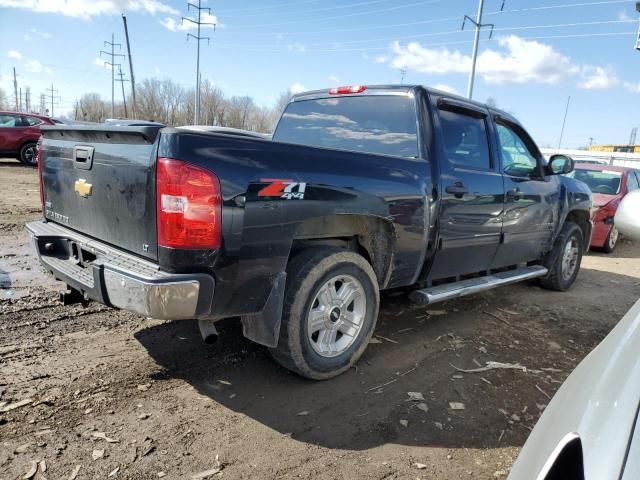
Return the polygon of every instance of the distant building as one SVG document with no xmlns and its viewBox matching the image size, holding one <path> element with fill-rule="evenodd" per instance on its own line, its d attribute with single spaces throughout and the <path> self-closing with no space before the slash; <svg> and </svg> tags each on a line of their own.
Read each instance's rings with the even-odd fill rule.
<svg viewBox="0 0 640 480">
<path fill-rule="evenodd" d="M 607 152 L 630 153 L 640 153 L 640 145 L 592 145 L 589 147 L 589 151 L 596 152 Z"/>
</svg>

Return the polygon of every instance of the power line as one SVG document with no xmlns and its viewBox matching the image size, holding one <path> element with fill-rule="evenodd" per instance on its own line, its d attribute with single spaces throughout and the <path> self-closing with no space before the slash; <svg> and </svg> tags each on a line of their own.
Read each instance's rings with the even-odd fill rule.
<svg viewBox="0 0 640 480">
<path fill-rule="evenodd" d="M 286 7 L 295 6 L 304 4 L 317 3 L 325 0 L 304 0 L 302 1 L 294 2 L 272 5 L 256 7 L 236 8 L 227 10 L 223 10 L 222 13 L 226 11 L 238 12 L 245 11 L 250 11 L 270 9 Z"/>
<path fill-rule="evenodd" d="M 581 22 L 558 24 L 550 24 L 507 27 L 494 27 L 492 31 L 515 31 L 535 29 L 556 28 L 562 28 L 584 26 L 589 26 L 613 24 L 626 23 L 635 23 L 635 20 L 607 20 L 605 21 Z M 450 31 L 434 32 L 411 35 L 378 38 L 372 39 L 355 40 L 339 42 L 342 45 L 361 44 L 365 43 L 388 42 L 398 40 L 406 40 L 420 38 L 458 34 L 463 32 L 460 30 L 448 30 Z M 312 46 L 334 45 L 337 42 L 320 42 L 316 43 L 305 43 L 305 47 Z M 259 48 L 264 46 L 264 44 L 234 44 L 238 46 L 250 48 L 254 47 Z M 223 46 L 226 44 L 218 44 L 218 46 Z"/>
<path fill-rule="evenodd" d="M 303 14 L 316 13 L 320 12 L 337 10 L 347 8 L 359 7 L 394 1 L 396 0 L 369 0 L 357 3 L 352 3 L 345 5 L 340 5 L 306 10 L 298 11 L 291 11 L 287 9 L 283 12 L 256 13 L 254 14 L 244 14 L 235 16 L 233 15 L 226 15 L 225 18 L 236 18 L 259 17 L 280 15 L 287 14 L 287 15 L 292 14 L 298 15 Z M 444 0 L 436 0 L 440 2 Z M 430 3 L 436 3 L 435 1 Z"/>
<path fill-rule="evenodd" d="M 526 40 L 553 39 L 581 38 L 624 36 L 636 35 L 635 31 L 629 31 L 625 32 L 600 32 L 577 34 L 570 34 L 520 37 L 521 39 Z M 245 51 L 276 53 L 294 53 L 289 49 L 259 48 L 255 46 L 232 46 L 221 44 L 217 44 L 217 48 L 230 51 L 247 52 Z M 343 52 L 363 52 L 388 50 L 390 46 L 377 47 L 341 48 L 316 49 L 306 50 L 305 53 L 320 53 Z M 446 46 L 472 43 L 472 40 L 465 40 L 461 41 L 444 42 L 421 45 L 424 47 L 431 47 Z M 487 39 L 480 39 L 481 42 L 490 41 Z"/>
<path fill-rule="evenodd" d="M 383 29 L 387 29 L 407 27 L 456 20 L 460 18 L 459 16 L 452 16 L 411 22 L 352 28 L 330 29 L 311 31 L 306 30 L 304 31 L 286 32 L 274 31 L 271 32 L 257 31 L 251 26 L 251 31 L 237 31 L 232 28 L 226 30 L 226 34 L 241 35 L 275 35 L 279 34 L 294 35 L 328 34 L 331 33 L 348 33 L 362 31 L 373 31 Z M 523 8 L 485 12 L 484 16 L 514 13 L 519 13 L 540 10 L 592 6 L 599 6 L 612 4 L 629 3 L 634 0 L 602 0 L 594 2 L 586 2 Z M 334 17 L 331 19 L 337 19 L 343 17 Z M 326 18 L 320 20 L 326 20 Z"/>
<path fill-rule="evenodd" d="M 190 8 L 192 8 L 197 11 L 197 20 L 187 17 L 182 17 L 182 22 L 187 21 L 197 26 L 197 34 L 195 35 L 187 32 L 187 40 L 191 38 L 195 39 L 197 46 L 196 71 L 195 103 L 194 116 L 194 124 L 198 126 L 200 119 L 200 42 L 205 39 L 210 44 L 210 37 L 205 37 L 201 36 L 201 26 L 206 25 L 213 26 L 215 32 L 215 24 L 207 22 L 203 22 L 201 17 L 202 11 L 206 10 L 210 16 L 211 8 L 201 6 L 201 0 L 198 0 L 198 4 L 188 3 L 188 12 Z"/>
<path fill-rule="evenodd" d="M 261 27 L 276 27 L 290 25 L 309 23 L 321 21 L 333 20 L 380 13 L 384 13 L 397 10 L 414 7 L 423 6 L 440 2 L 444 0 L 425 0 L 409 4 L 399 5 L 382 9 L 373 9 L 335 16 L 323 17 L 315 17 L 310 19 L 306 19 L 286 22 L 266 24 L 262 24 Z"/>
<path fill-rule="evenodd" d="M 115 104 L 115 68 L 116 66 L 120 67 L 120 64 L 115 64 L 115 57 L 126 57 L 122 54 L 116 54 L 114 50 L 116 46 L 121 50 L 121 44 L 114 43 L 114 35 L 112 32 L 112 37 L 111 42 L 107 41 L 103 41 L 105 46 L 110 46 L 111 50 L 110 52 L 102 50 L 100 52 L 100 56 L 104 55 L 109 56 L 111 61 L 104 61 L 106 66 L 107 65 L 111 66 L 111 75 L 112 79 L 111 84 L 111 117 L 114 118 Z"/>
</svg>

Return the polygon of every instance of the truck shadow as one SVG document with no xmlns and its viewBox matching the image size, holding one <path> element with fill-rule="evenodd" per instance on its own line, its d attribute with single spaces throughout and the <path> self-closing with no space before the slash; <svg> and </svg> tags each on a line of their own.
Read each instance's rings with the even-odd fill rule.
<svg viewBox="0 0 640 480">
<path fill-rule="evenodd" d="M 405 445 L 456 448 L 483 448 L 521 446 L 553 393 L 574 367 L 613 327 L 640 294 L 635 278 L 584 268 L 580 281 L 572 291 L 565 293 L 549 292 L 532 283 L 512 286 L 426 308 L 412 305 L 403 295 L 385 295 L 376 333 L 380 343 L 371 344 L 355 368 L 335 379 L 323 382 L 308 381 L 284 370 L 273 361 L 266 349 L 243 339 L 239 322 L 230 319 L 219 323 L 220 342 L 213 346 L 203 345 L 195 321 L 169 322 L 136 332 L 136 338 L 163 369 L 156 379 L 181 378 L 218 404 L 299 441 L 331 448 L 362 450 L 389 443 Z M 518 363 L 533 369 L 552 368 L 554 373 L 498 370 L 476 374 L 462 374 L 453 366 L 470 369 L 491 360 Z M 624 299 L 614 307 L 604 299 L 608 292 L 593 287 L 606 285 L 616 285 Z M 407 392 L 419 392 L 425 397 L 423 402 L 411 401 Z M 464 410 L 451 409 L 450 402 L 464 403 Z"/>
</svg>

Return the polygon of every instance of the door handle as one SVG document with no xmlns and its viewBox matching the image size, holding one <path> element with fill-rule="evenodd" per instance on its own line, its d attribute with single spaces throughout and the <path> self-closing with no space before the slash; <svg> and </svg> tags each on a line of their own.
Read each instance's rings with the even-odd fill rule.
<svg viewBox="0 0 640 480">
<path fill-rule="evenodd" d="M 469 192 L 468 188 L 467 188 L 460 182 L 456 182 L 455 184 L 450 186 L 446 187 L 445 191 L 450 194 L 452 194 L 457 198 L 462 198 L 463 195 Z"/>
<path fill-rule="evenodd" d="M 524 197 L 524 193 L 517 188 L 513 188 L 513 189 L 507 191 L 506 193 L 507 197 L 514 200 L 518 200 L 523 198 Z"/>
</svg>

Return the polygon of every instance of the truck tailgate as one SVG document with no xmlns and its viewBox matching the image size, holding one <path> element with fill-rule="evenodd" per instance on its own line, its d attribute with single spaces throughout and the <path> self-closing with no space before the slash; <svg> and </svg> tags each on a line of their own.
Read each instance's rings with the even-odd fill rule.
<svg viewBox="0 0 640 480">
<path fill-rule="evenodd" d="M 57 126 L 42 129 L 41 164 L 45 211 L 45 217 L 49 220 L 130 252 L 153 260 L 157 259 L 155 172 L 156 141 L 160 127 L 95 127 Z"/>
</svg>

